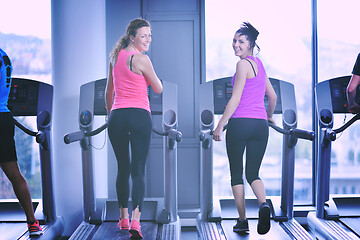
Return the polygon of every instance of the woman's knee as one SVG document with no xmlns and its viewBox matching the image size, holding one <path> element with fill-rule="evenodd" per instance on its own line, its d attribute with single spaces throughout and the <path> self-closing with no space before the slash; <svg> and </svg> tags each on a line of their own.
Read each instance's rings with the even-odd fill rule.
<svg viewBox="0 0 360 240">
<path fill-rule="evenodd" d="M 239 185 L 243 185 L 244 183 L 242 175 L 237 175 L 235 176 L 231 176 L 231 186 Z"/>
<path fill-rule="evenodd" d="M 13 185 L 17 183 L 21 183 L 25 181 L 25 179 L 21 173 L 16 161 L 12 162 L 9 162 L 1 164 L 1 167 L 5 174 L 9 180 Z"/>
<path fill-rule="evenodd" d="M 145 185 L 145 176 L 143 175 L 133 175 L 131 176 L 132 178 L 133 185 Z"/>
<path fill-rule="evenodd" d="M 12 184 L 14 188 L 22 187 L 27 186 L 27 183 L 24 177 L 20 172 L 18 172 L 10 174 L 10 177 L 8 177 L 9 180 Z"/>
<path fill-rule="evenodd" d="M 256 180 L 262 180 L 258 177 L 260 176 L 255 175 L 257 176 L 250 176 L 252 175 L 246 177 L 247 181 L 249 184 L 250 185 Z"/>
</svg>

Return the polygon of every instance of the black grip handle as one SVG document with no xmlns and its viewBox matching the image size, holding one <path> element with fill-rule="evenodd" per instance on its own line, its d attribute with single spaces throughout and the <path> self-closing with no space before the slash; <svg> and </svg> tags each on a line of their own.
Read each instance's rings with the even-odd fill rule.
<svg viewBox="0 0 360 240">
<path fill-rule="evenodd" d="M 46 136 L 44 132 L 43 131 L 39 131 L 36 135 L 36 142 L 39 143 L 43 143 L 45 140 Z"/>
<path fill-rule="evenodd" d="M 92 131 L 86 131 L 82 130 L 75 132 L 67 134 L 64 137 L 64 142 L 67 144 L 77 141 L 79 141 L 85 138 L 85 137 L 89 137 L 94 136 L 98 134 L 103 131 L 103 130 L 107 128 L 107 123 L 104 124 L 98 128 Z"/>
<path fill-rule="evenodd" d="M 305 139 L 313 141 L 315 138 L 315 133 L 312 131 L 305 130 L 299 129 L 295 129 L 287 130 L 277 126 L 278 125 L 272 124 L 274 123 L 269 122 L 269 126 L 273 128 L 275 130 L 283 134 L 287 135 L 291 135 L 297 138 Z"/>
<path fill-rule="evenodd" d="M 79 141 L 85 138 L 85 132 L 81 130 L 80 131 L 67 134 L 64 137 L 64 142 L 67 144 L 77 141 Z"/>
<path fill-rule="evenodd" d="M 327 136 L 329 140 L 334 141 L 336 140 L 336 132 L 330 129 L 329 130 L 328 132 L 327 130 Z"/>
<path fill-rule="evenodd" d="M 295 137 L 303 139 L 305 139 L 313 141 L 315 138 L 315 133 L 312 131 L 303 130 L 299 129 L 293 129 L 290 134 L 291 134 Z"/>
<path fill-rule="evenodd" d="M 153 128 L 152 131 L 161 136 L 171 136 L 169 137 L 177 142 L 180 142 L 182 139 L 182 133 L 179 131 L 175 129 L 171 129 L 167 130 L 169 131 L 159 130 L 155 128 Z"/>
<path fill-rule="evenodd" d="M 174 141 L 179 142 L 182 140 L 182 133 L 179 131 L 175 129 L 170 129 L 169 128 L 168 133 L 167 135 L 171 138 L 170 139 L 176 140 Z"/>
<path fill-rule="evenodd" d="M 201 130 L 199 133 L 199 138 L 201 142 L 202 142 L 212 134 L 212 130 L 208 129 L 204 129 L 206 130 Z"/>
</svg>

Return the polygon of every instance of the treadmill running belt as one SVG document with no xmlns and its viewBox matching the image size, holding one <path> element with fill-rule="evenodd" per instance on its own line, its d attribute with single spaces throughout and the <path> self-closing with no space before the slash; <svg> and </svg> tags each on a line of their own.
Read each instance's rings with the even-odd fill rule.
<svg viewBox="0 0 360 240">
<path fill-rule="evenodd" d="M 117 227 L 117 222 L 103 222 L 100 226 L 99 228 L 92 239 L 95 240 L 113 239 L 120 240 L 129 240 L 130 238 L 129 231 L 127 230 L 119 230 Z M 143 222 L 142 220 L 141 225 L 141 229 L 143 236 L 143 240 L 152 240 L 156 239 L 157 234 L 158 226 L 155 222 Z"/>
<path fill-rule="evenodd" d="M 273 221 L 271 221 L 271 227 L 270 231 L 266 234 L 260 236 L 257 232 L 257 219 L 248 219 L 249 225 L 249 229 L 248 233 L 242 234 L 241 235 L 237 233 L 233 232 L 233 226 L 234 226 L 236 222 L 235 221 L 237 220 L 222 220 L 221 223 L 227 239 L 235 240 L 239 239 L 256 240 L 260 239 L 264 240 L 266 239 L 270 240 L 281 239 L 281 240 L 292 239 L 283 229 L 279 224 Z"/>
<path fill-rule="evenodd" d="M 343 223 L 358 235 L 359 238 L 360 236 L 360 217 L 353 217 L 349 218 L 351 217 L 346 218 L 342 217 L 341 219 L 340 217 L 340 221 Z"/>
</svg>

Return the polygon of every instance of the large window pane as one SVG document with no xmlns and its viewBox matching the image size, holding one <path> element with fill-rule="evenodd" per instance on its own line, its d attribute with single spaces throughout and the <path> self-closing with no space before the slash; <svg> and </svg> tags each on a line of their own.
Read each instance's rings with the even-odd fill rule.
<svg viewBox="0 0 360 240">
<path fill-rule="evenodd" d="M 356 0 L 345 0 L 340 2 L 333 0 L 318 0 L 318 16 L 319 70 L 319 82 L 340 76 L 351 75 L 357 56 L 360 51 L 360 35 L 356 18 L 360 6 L 360 2 Z M 330 194 L 360 194 L 360 150 L 359 146 L 360 132 L 360 124 L 356 122 L 351 127 L 344 131 L 332 145 Z M 334 128 L 338 128 L 346 121 L 351 120 L 352 114 L 334 114 Z"/>
<path fill-rule="evenodd" d="M 50 5 L 52 0 L 35 0 L 31 1 L 23 0 L 13 0 L 9 1 L 2 1 L 1 6 L 2 11 L 0 25 L 0 47 L 8 54 L 12 61 L 13 69 L 12 77 L 25 78 L 51 83 L 51 21 L 50 17 L 51 13 Z M 39 158 L 39 146 L 35 141 L 34 137 L 31 137 L 16 127 L 15 130 L 15 139 L 17 152 L 18 162 L 22 173 L 26 179 L 29 186 L 32 198 L 38 199 L 41 198 L 41 178 Z M 15 199 L 16 197 L 9 182 L 4 173 L 0 169 L 0 199 Z M 36 117 L 17 117 L 17 120 L 30 129 L 36 132 Z"/>
<path fill-rule="evenodd" d="M 240 59 L 233 55 L 232 39 L 236 31 L 244 21 L 250 22 L 260 33 L 257 42 L 261 49 L 258 55 L 263 61 L 268 76 L 290 82 L 295 85 L 298 119 L 298 128 L 311 129 L 311 92 L 311 0 L 293 2 L 284 0 L 268 1 L 264 0 L 248 1 L 228 0 L 220 2 L 216 0 L 205 0 L 206 57 L 206 80 L 210 81 L 222 77 L 232 76 L 235 71 L 235 64 Z M 295 185 L 295 203 L 312 203 L 312 147 L 311 142 L 299 139 L 296 150 Z M 260 176 L 264 181 L 268 195 L 279 195 L 281 183 L 281 164 L 282 136 L 271 129 L 267 151 L 263 161 Z M 230 185 L 229 169 L 225 147 L 225 142 L 214 143 L 214 195 L 232 195 Z M 281 116 L 277 116 L 276 120 L 278 125 L 282 126 Z M 248 187 L 245 194 L 253 195 Z"/>
</svg>

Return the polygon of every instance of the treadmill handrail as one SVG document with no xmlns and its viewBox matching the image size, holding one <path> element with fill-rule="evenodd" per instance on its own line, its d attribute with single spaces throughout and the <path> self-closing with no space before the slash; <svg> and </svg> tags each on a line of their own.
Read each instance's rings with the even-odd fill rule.
<svg viewBox="0 0 360 240">
<path fill-rule="evenodd" d="M 351 119 L 342 126 L 340 128 L 332 130 L 336 133 L 338 133 L 342 132 L 356 121 L 359 119 L 360 119 L 360 113 L 357 114 Z"/>
<path fill-rule="evenodd" d="M 29 129 L 23 125 L 14 118 L 14 124 L 23 131 L 27 134 L 31 136 L 35 137 L 36 142 L 39 143 L 43 143 L 45 139 L 45 135 L 44 131 L 41 130 L 37 132 L 34 132 Z"/>
<path fill-rule="evenodd" d="M 14 123 L 15 125 L 27 134 L 35 137 L 36 142 L 41 144 L 44 143 L 46 137 L 46 133 L 42 130 L 40 130 L 37 132 L 32 131 L 25 126 L 19 122 L 14 118 L 13 117 Z"/>
<path fill-rule="evenodd" d="M 32 131 L 23 125 L 14 118 L 13 117 L 14 123 L 18 128 L 19 128 L 26 133 L 31 136 L 37 136 L 38 132 L 36 132 Z"/>
<path fill-rule="evenodd" d="M 201 142 L 205 141 L 208 137 L 213 135 L 213 131 L 215 130 L 206 129 L 205 130 L 201 130 L 199 133 L 199 138 Z M 224 128 L 223 126 L 223 131 L 227 130 L 228 126 L 228 124 L 225 124 Z"/>
<path fill-rule="evenodd" d="M 182 139 L 182 133 L 179 131 L 175 129 L 170 128 L 168 131 L 156 129 L 157 128 L 152 128 L 152 131 L 157 134 L 161 136 L 169 136 L 169 137 L 177 142 L 180 142 Z"/>
<path fill-rule="evenodd" d="M 228 124 L 225 124 L 223 128 L 223 131 L 227 130 L 228 126 Z M 215 130 L 211 130 L 210 133 L 210 135 L 213 135 L 213 131 Z"/>
<path fill-rule="evenodd" d="M 98 128 L 92 131 L 86 132 L 85 131 L 85 136 L 93 136 L 98 134 L 107 128 L 108 124 L 106 123 L 104 124 Z"/>
<path fill-rule="evenodd" d="M 92 131 L 87 132 L 83 130 L 67 134 L 64 137 L 64 142 L 67 144 L 84 139 L 86 137 L 93 136 L 98 134 L 108 127 L 106 122 L 105 124 L 104 124 L 98 128 Z M 155 128 L 153 128 L 152 131 L 159 135 L 163 136 L 167 136 L 169 135 L 169 131 L 159 130 Z M 173 129 L 171 129 L 171 131 L 175 132 L 175 139 L 178 143 L 179 142 L 182 140 L 182 134 L 180 131 Z"/>
<path fill-rule="evenodd" d="M 157 134 L 161 136 L 167 136 L 168 134 L 168 132 L 161 129 L 161 130 L 154 128 L 152 128 L 152 131 Z"/>
<path fill-rule="evenodd" d="M 286 130 L 270 122 L 269 121 L 269 126 L 273 128 L 275 130 L 283 134 L 288 135 L 295 136 L 293 137 L 305 139 L 313 141 L 315 138 L 315 133 L 312 131 L 304 130 L 295 128 L 295 129 Z"/>
</svg>

